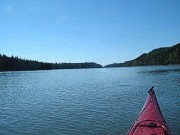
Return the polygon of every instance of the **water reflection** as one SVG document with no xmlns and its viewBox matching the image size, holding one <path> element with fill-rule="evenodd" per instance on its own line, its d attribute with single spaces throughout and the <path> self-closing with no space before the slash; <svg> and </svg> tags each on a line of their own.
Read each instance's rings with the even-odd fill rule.
<svg viewBox="0 0 180 135">
<path fill-rule="evenodd" d="M 170 73 L 177 73 L 175 72 L 180 73 L 180 67 L 177 68 L 173 69 L 155 69 L 151 70 L 141 71 L 141 73 L 145 74 L 158 75 L 166 75 Z"/>
<path fill-rule="evenodd" d="M 132 124 L 137 116 L 145 101 L 147 95 L 147 91 L 150 86 L 155 85 L 156 92 L 158 99 L 160 105 L 165 118 L 171 129 L 174 134 L 178 134 L 180 131 L 178 123 L 179 119 L 178 115 L 179 109 L 178 107 L 179 103 L 180 66 L 167 66 L 163 67 L 154 66 L 150 67 L 115 68 L 111 69 L 97 69 L 75 70 L 63 70 L 41 71 L 15 72 L 6 72 L 0 73 L 0 134 L 36 134 L 40 135 L 47 134 L 65 134 L 72 135 L 76 134 L 80 135 L 105 134 L 112 134 L 114 135 L 125 134 Z"/>
</svg>

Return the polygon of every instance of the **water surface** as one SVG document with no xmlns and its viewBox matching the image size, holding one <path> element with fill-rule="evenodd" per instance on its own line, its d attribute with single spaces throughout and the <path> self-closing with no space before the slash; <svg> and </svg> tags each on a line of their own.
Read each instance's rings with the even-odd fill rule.
<svg viewBox="0 0 180 135">
<path fill-rule="evenodd" d="M 41 71 L 11 72 L 6 72 L 0 73 L 0 135 L 8 135 L 6 134 L 14 135 L 16 134 L 21 135 L 25 134 L 42 135 L 49 134 L 70 135 L 98 135 L 102 134 L 113 135 L 121 135 L 125 134 L 132 124 L 140 111 L 146 99 L 148 90 L 152 85 L 155 86 L 156 95 L 163 114 L 173 134 L 176 135 L 180 134 L 179 124 L 180 118 L 180 66 L 153 66 L 148 67 L 113 68 L 95 69 L 84 69 L 62 70 Z"/>
</svg>

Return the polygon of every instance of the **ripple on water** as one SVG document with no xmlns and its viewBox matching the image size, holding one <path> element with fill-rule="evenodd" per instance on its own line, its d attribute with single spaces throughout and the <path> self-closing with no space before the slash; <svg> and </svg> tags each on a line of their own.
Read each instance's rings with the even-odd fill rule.
<svg viewBox="0 0 180 135">
<path fill-rule="evenodd" d="M 161 67 L 146 67 L 103 69 L 71 70 L 38 71 L 24 72 L 14 72 L 0 73 L 0 130 L 0 134 L 4 135 L 5 134 L 31 134 L 38 135 L 49 134 L 72 135 L 76 134 L 80 135 L 87 134 L 85 135 L 100 134 L 111 134 L 115 135 L 120 134 L 125 134 L 132 124 L 140 111 L 146 99 L 148 89 L 154 84 L 156 93 L 161 108 L 165 118 L 174 135 L 180 132 L 178 127 L 180 119 L 179 114 L 179 106 L 180 102 L 179 98 L 180 94 L 178 80 L 180 80 L 179 71 L 177 66 Z"/>
</svg>

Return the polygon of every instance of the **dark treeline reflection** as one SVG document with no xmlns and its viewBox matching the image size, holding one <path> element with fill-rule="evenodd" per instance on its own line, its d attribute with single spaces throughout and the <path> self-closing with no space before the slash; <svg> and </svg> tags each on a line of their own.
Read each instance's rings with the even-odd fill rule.
<svg viewBox="0 0 180 135">
<path fill-rule="evenodd" d="M 0 71 L 14 71 L 31 70 L 43 70 L 60 69 L 70 69 L 87 68 L 101 68 L 102 66 L 93 62 L 77 63 L 52 63 L 40 62 L 33 60 L 29 60 L 18 58 L 17 56 L 15 57 L 13 56 L 9 57 L 3 54 L 2 56 L 0 53 Z"/>
</svg>

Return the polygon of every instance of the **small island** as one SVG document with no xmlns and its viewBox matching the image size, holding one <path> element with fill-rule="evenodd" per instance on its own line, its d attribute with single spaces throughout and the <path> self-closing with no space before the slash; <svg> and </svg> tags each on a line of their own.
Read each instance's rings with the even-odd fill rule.
<svg viewBox="0 0 180 135">
<path fill-rule="evenodd" d="M 158 65 L 176 65 L 180 64 L 180 43 L 177 44 L 173 46 L 169 47 L 158 48 L 153 50 L 148 53 L 145 53 L 133 60 L 127 61 L 123 63 L 116 63 L 107 65 L 104 67 L 122 67 L 137 66 L 141 66 Z"/>
</svg>

